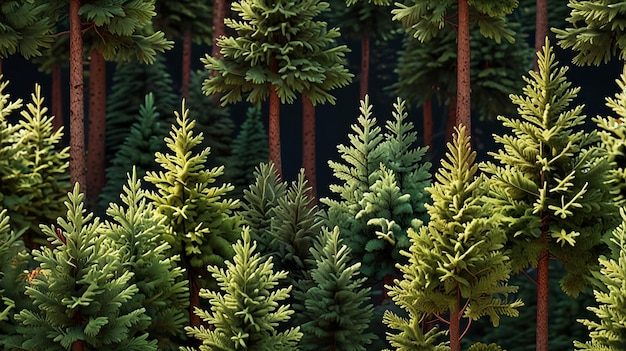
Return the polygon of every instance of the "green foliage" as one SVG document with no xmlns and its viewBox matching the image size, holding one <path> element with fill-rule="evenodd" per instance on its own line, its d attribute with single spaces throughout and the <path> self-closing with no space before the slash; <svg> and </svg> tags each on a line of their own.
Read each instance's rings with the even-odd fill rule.
<svg viewBox="0 0 626 351">
<path fill-rule="evenodd" d="M 329 8 L 329 3 L 320 0 L 272 1 L 241 0 L 232 3 L 232 11 L 241 18 L 239 20 L 227 18 L 224 24 L 235 31 L 236 35 L 219 38 L 218 43 L 224 59 L 218 59 L 207 55 L 201 60 L 205 65 L 206 70 L 216 73 L 204 81 L 203 88 L 206 95 L 223 94 L 221 100 L 223 104 L 238 102 L 246 95 L 249 102 L 256 103 L 263 101 L 269 96 L 270 86 L 274 86 L 282 103 L 292 103 L 299 92 L 303 93 L 315 104 L 328 101 L 334 104 L 335 98 L 328 91 L 348 84 L 352 76 L 343 66 L 344 57 L 349 49 L 344 45 L 336 45 L 335 41 L 340 35 L 338 28 L 326 29 L 326 22 L 314 20 L 317 15 Z"/>
<path fill-rule="evenodd" d="M 311 253 L 315 262 L 315 266 L 310 273 L 314 285 L 304 292 L 294 292 L 294 296 L 300 301 L 304 301 L 303 312 L 296 309 L 300 314 L 295 319 L 300 322 L 303 334 L 301 345 L 302 350 L 330 350 L 365 351 L 367 346 L 376 337 L 370 333 L 366 333 L 373 316 L 373 307 L 369 301 L 370 288 L 364 288 L 366 278 L 358 278 L 360 263 L 351 264 L 350 249 L 343 243 L 337 226 L 331 231 L 325 227 L 311 249 Z"/>
<path fill-rule="evenodd" d="M 502 351 L 502 349 L 499 345 L 495 344 L 491 344 L 477 343 L 472 345 L 472 346 L 468 348 L 468 351 Z"/>
<path fill-rule="evenodd" d="M 199 350 L 204 351 L 217 350 L 282 351 L 297 351 L 302 334 L 297 327 L 279 331 L 279 325 L 289 320 L 294 311 L 288 306 L 280 303 L 288 298 L 291 287 L 277 288 L 281 281 L 287 277 L 287 271 L 274 272 L 271 258 L 264 259 L 256 250 L 256 244 L 252 239 L 247 227 L 243 227 L 242 238 L 233 245 L 234 257 L 226 263 L 226 270 L 212 264 L 208 269 L 220 286 L 220 292 L 206 289 L 201 290 L 201 297 L 208 299 L 211 306 L 211 312 L 198 309 L 196 313 L 213 328 L 209 330 L 204 327 L 186 327 L 188 334 L 202 342 Z"/>
<path fill-rule="evenodd" d="M 479 167 L 474 163 L 476 153 L 470 148 L 470 138 L 466 134 L 465 127 L 461 126 L 456 132 L 453 143 L 448 145 L 448 152 L 436 176 L 437 182 L 427 189 L 433 200 L 433 205 L 426 204 L 431 219 L 427 226 L 422 226 L 419 231 L 409 228 L 408 232 L 411 242 L 409 251 L 401 251 L 410 262 L 399 266 L 404 279 L 395 281 L 395 286 L 390 286 L 389 294 L 395 302 L 409 313 L 409 318 L 419 321 L 432 314 L 441 315 L 449 311 L 450 315 L 476 320 L 487 315 L 494 326 L 498 326 L 501 315 L 514 316 L 518 314 L 517 308 L 524 304 L 520 301 L 509 301 L 507 296 L 518 289 L 508 285 L 511 269 L 511 262 L 503 250 L 506 239 L 505 232 L 499 227 L 500 223 L 492 208 L 485 203 L 485 196 L 489 191 L 484 177 L 475 175 Z M 393 312 L 387 311 L 384 318 L 385 323 L 401 332 L 389 338 L 393 346 L 400 347 L 400 339 L 403 343 L 416 342 L 408 331 L 421 332 L 413 326 L 417 322 L 393 317 Z"/>
<path fill-rule="evenodd" d="M 255 168 L 262 162 L 268 162 L 269 154 L 268 145 L 268 136 L 264 125 L 261 119 L 261 108 L 249 107 L 246 113 L 246 118 L 232 143 L 232 152 L 226 159 L 225 164 L 229 164 L 229 168 L 225 170 L 225 177 L 236 187 L 232 195 L 237 198 L 241 198 L 245 189 L 256 181 Z"/>
<path fill-rule="evenodd" d="M 223 267 L 224 261 L 232 256 L 231 245 L 239 235 L 239 218 L 233 213 L 239 206 L 238 200 L 227 199 L 228 194 L 234 188 L 229 184 L 213 185 L 223 173 L 224 166 L 208 169 L 204 168 L 210 151 L 208 147 L 195 154 L 195 150 L 202 141 L 202 134 L 194 134 L 195 121 L 189 119 L 189 112 L 183 101 L 180 113 L 175 111 L 176 123 L 165 140 L 169 153 L 156 152 L 156 160 L 162 170 L 156 171 L 148 171 L 145 180 L 156 188 L 156 191 L 147 193 L 147 197 L 153 201 L 158 212 L 166 217 L 170 232 L 163 237 L 172 247 L 172 254 L 180 254 L 187 269 L 193 268 L 203 275 L 206 265 L 215 265 Z"/>
<path fill-rule="evenodd" d="M 177 96 L 173 89 L 174 83 L 167 69 L 164 55 L 158 55 L 153 64 L 149 65 L 137 62 L 123 63 L 116 67 L 112 80 L 111 93 L 107 98 L 106 135 L 106 155 L 115 155 L 123 144 L 137 119 L 139 107 L 143 104 L 147 94 L 153 93 L 158 114 L 162 117 L 166 125 L 170 125 L 171 113 L 175 108 Z M 124 174 L 130 170 L 125 168 Z"/>
<path fill-rule="evenodd" d="M 613 57 L 618 55 L 621 60 L 626 59 L 626 38 L 623 23 L 626 18 L 626 7 L 621 1 L 607 0 L 584 1 L 570 0 L 567 6 L 571 8 L 566 29 L 554 29 L 559 45 L 564 48 L 572 48 L 577 53 L 573 60 L 574 64 L 585 65 L 597 65 L 608 62 Z"/>
<path fill-rule="evenodd" d="M 68 350 L 74 342 L 84 343 L 85 347 L 101 350 L 156 350 L 156 342 L 147 340 L 146 326 L 150 323 L 150 319 L 145 313 L 145 309 L 130 302 L 138 291 L 137 286 L 130 283 L 133 273 L 127 269 L 119 258 L 118 247 L 102 232 L 103 226 L 91 213 L 87 214 L 84 208 L 84 194 L 79 193 L 78 183 L 68 195 L 66 218 L 60 217 L 57 222 L 60 228 L 42 226 L 42 230 L 48 237 L 51 245 L 32 252 L 41 269 L 31 281 L 26 293 L 33 301 L 34 309 L 20 311 L 17 319 L 22 323 L 18 329 L 25 339 L 22 345 L 26 349 L 49 350 Z"/>
<path fill-rule="evenodd" d="M 407 33 L 422 42 L 428 42 L 437 36 L 447 23 L 449 16 L 456 14 L 458 2 L 454 0 L 406 0 L 401 3 L 396 3 L 396 8 L 392 11 L 393 19 L 401 22 Z M 511 14 L 518 4 L 518 0 L 508 0 L 504 1 L 496 0 L 468 0 L 470 11 L 470 18 L 476 22 L 482 35 L 499 43 L 503 38 L 510 42 L 514 42 L 514 31 L 507 27 L 506 15 Z"/>
<path fill-rule="evenodd" d="M 430 163 L 421 162 L 427 148 L 415 148 L 416 134 L 405 110 L 405 102 L 398 100 L 394 106 L 393 118 L 386 123 L 386 132 L 382 134 L 371 111 L 372 107 L 367 97 L 361 104 L 358 123 L 351 126 L 355 134 L 349 135 L 350 146 L 339 145 L 338 150 L 343 162 L 329 161 L 330 166 L 340 183 L 331 185 L 330 190 L 339 196 L 339 200 L 324 198 L 319 201 L 328 205 L 327 226 L 338 226 L 345 237 L 346 244 L 352 249 L 355 257 L 359 257 L 363 261 L 362 271 L 365 276 L 379 279 L 386 275 L 395 274 L 395 264 L 403 260 L 399 250 L 408 248 L 409 241 L 406 235 L 406 229 L 427 221 L 427 215 L 424 204 L 430 200 L 424 189 L 430 182 Z"/>
<path fill-rule="evenodd" d="M 155 9 L 156 15 L 154 19 L 155 25 L 158 29 L 163 30 L 168 37 L 172 39 L 183 38 L 186 31 L 191 31 L 193 42 L 199 43 L 212 44 L 212 20 L 213 12 L 209 2 L 202 0 L 187 0 L 177 1 L 155 0 Z"/>
<path fill-rule="evenodd" d="M 381 39 L 385 40 L 391 37 L 395 34 L 398 24 L 393 22 L 391 13 L 392 7 L 391 2 L 383 0 L 368 1 L 354 0 L 348 0 L 346 1 L 330 1 L 331 11 L 324 15 L 334 24 L 341 28 L 342 34 L 360 40 L 363 35 L 367 35 L 371 39 Z"/>
<path fill-rule="evenodd" d="M 34 1 L 29 0 L 23 1 L 3 1 L 0 5 L 0 58 L 5 58 L 18 52 L 27 59 L 33 57 L 42 55 L 41 49 L 50 46 L 53 39 L 51 35 L 53 27 L 53 23 L 48 17 L 48 6 L 44 3 L 39 4 Z"/>
<path fill-rule="evenodd" d="M 154 159 L 154 154 L 159 151 L 163 150 L 165 144 L 163 140 L 167 131 L 164 123 L 159 122 L 159 115 L 157 108 L 154 104 L 154 94 L 150 93 L 145 96 L 145 101 L 139 108 L 139 113 L 137 121 L 131 126 L 130 131 L 120 148 L 113 158 L 110 165 L 106 170 L 106 175 L 107 183 L 103 189 L 100 202 L 102 208 L 106 208 L 110 202 L 116 202 L 127 179 L 126 173 L 135 166 L 139 178 L 143 177 L 147 170 L 152 170 L 156 169 L 156 163 Z"/>
<path fill-rule="evenodd" d="M 150 340 L 157 340 L 158 350 L 177 350 L 180 343 L 185 338 L 184 327 L 188 320 L 185 312 L 189 302 L 188 281 L 184 279 L 184 271 L 179 265 L 179 255 L 169 256 L 169 244 L 163 242 L 163 237 L 168 232 L 164 217 L 157 215 L 153 204 L 147 201 L 135 168 L 129 177 L 120 197 L 123 206 L 111 203 L 106 213 L 112 220 L 105 223 L 106 234 L 117 246 L 121 262 L 134 273 L 129 282 L 137 286 L 137 292 L 129 303 L 141 306 L 150 318 L 150 324 L 146 327 Z"/>
<path fill-rule="evenodd" d="M 544 236 L 548 237 L 547 248 L 554 257 L 562 261 L 568 274 L 560 281 L 565 293 L 575 295 L 586 287 L 584 279 L 597 264 L 597 256 L 606 251 L 602 236 L 615 226 L 615 210 L 606 180 L 609 164 L 601 149 L 597 147 L 599 136 L 595 131 L 587 132 L 581 128 L 585 121 L 581 106 L 569 108 L 570 103 L 580 89 L 571 87 L 565 76 L 568 67 L 558 67 L 548 41 L 543 53 L 539 53 L 539 72 L 532 71 L 524 78 L 527 84 L 522 95 L 511 95 L 511 99 L 518 107 L 519 118 L 499 117 L 503 124 L 512 131 L 513 135 L 495 136 L 495 141 L 504 147 L 491 154 L 500 164 L 486 163 L 482 169 L 491 175 L 493 203 L 503 214 L 508 233 L 514 272 L 537 264 Z"/>
<path fill-rule="evenodd" d="M 626 289 L 626 211 L 621 207 L 620 212 L 622 223 L 613 232 L 611 241 L 616 247 L 616 258 L 600 257 L 599 262 L 601 267 L 599 272 L 594 272 L 594 293 L 598 306 L 587 308 L 596 315 L 596 321 L 585 319 L 579 321 L 589 329 L 591 340 L 584 343 L 578 341 L 574 342 L 576 350 L 601 350 L 612 351 L 623 350 L 626 346 L 626 304 L 624 300 L 624 289 Z"/>
</svg>

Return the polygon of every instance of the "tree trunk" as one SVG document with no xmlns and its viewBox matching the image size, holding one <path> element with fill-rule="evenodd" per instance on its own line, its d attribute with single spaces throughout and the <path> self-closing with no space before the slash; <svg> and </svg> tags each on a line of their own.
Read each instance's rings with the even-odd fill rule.
<svg viewBox="0 0 626 351">
<path fill-rule="evenodd" d="M 183 40 L 182 65 L 182 71 L 181 94 L 183 99 L 188 100 L 189 96 L 189 88 L 191 76 L 191 67 L 192 45 L 192 34 L 191 29 L 187 28 L 184 33 Z"/>
<path fill-rule="evenodd" d="M 450 347 L 450 351 L 461 351 L 460 324 L 461 314 L 460 307 L 461 309 L 460 298 L 460 289 L 457 285 L 457 302 L 455 307 L 450 310 L 450 321 L 449 329 Z"/>
<path fill-rule="evenodd" d="M 189 311 L 190 325 L 193 327 L 199 327 L 202 325 L 202 321 L 200 317 L 195 313 L 195 309 L 200 307 L 200 298 L 199 294 L 200 290 L 197 273 L 193 267 L 188 267 L 188 276 L 190 287 L 190 300 Z"/>
<path fill-rule="evenodd" d="M 368 93 L 368 89 L 370 58 L 370 40 L 369 35 L 366 33 L 361 35 L 362 53 L 361 58 L 361 62 L 360 93 L 360 99 L 363 100 Z"/>
<path fill-rule="evenodd" d="M 83 70 L 83 50 L 81 20 L 79 13 L 81 5 L 80 0 L 70 0 L 69 12 L 70 32 L 70 96 L 70 175 L 72 184 L 78 182 L 83 192 L 87 191 L 86 173 L 85 150 L 84 101 Z"/>
<path fill-rule="evenodd" d="M 274 85 L 270 85 L 269 108 L 269 157 L 271 162 L 273 162 L 276 167 L 277 174 L 282 178 L 281 146 L 280 137 L 280 101 Z"/>
<path fill-rule="evenodd" d="M 433 126 L 432 103 L 432 98 L 429 98 L 424 102 L 423 107 L 423 133 L 424 143 L 423 141 L 424 146 L 432 146 L 433 130 Z"/>
<path fill-rule="evenodd" d="M 311 205 L 317 204 L 316 170 L 316 137 L 315 108 L 311 101 L 307 96 L 303 94 L 302 97 L 303 123 L 303 153 L 302 157 L 303 161 L 303 166 L 310 190 L 308 194 L 312 200 Z"/>
<path fill-rule="evenodd" d="M 456 124 L 466 126 L 468 135 L 471 135 L 470 100 L 470 56 L 469 9 L 468 0 L 458 0 L 458 27 L 457 40 L 458 44 L 457 69 L 457 111 Z"/>
<path fill-rule="evenodd" d="M 225 35 L 224 20 L 226 16 L 226 0 L 215 0 L 213 4 L 213 42 L 212 47 L 211 56 L 215 58 L 220 59 L 223 57 L 220 50 L 221 49 L 217 44 L 217 40 L 221 37 Z"/>
<path fill-rule="evenodd" d="M 90 54 L 89 101 L 87 152 L 87 176 L 89 184 L 89 190 L 87 194 L 88 203 L 92 206 L 92 210 L 96 208 L 99 196 L 106 182 L 105 175 L 105 140 L 106 118 L 106 63 L 102 54 L 94 49 Z"/>
<path fill-rule="evenodd" d="M 84 349 L 84 341 L 82 340 L 78 340 L 73 342 L 71 347 L 71 351 L 83 351 Z"/>
<path fill-rule="evenodd" d="M 446 143 L 452 142 L 454 129 L 457 119 L 457 105 L 455 99 L 455 97 L 451 97 L 450 102 L 448 108 L 448 119 L 446 122 L 446 132 L 445 139 Z"/>
<path fill-rule="evenodd" d="M 52 65 L 51 78 L 51 83 L 52 87 L 51 92 L 51 112 L 54 117 L 52 121 L 53 127 L 55 131 L 60 129 L 63 125 L 63 112 L 62 93 L 62 89 L 61 66 L 58 62 Z"/>
<path fill-rule="evenodd" d="M 535 53 L 540 52 L 545 44 L 545 39 L 548 34 L 548 0 L 536 0 L 536 17 L 535 40 Z M 538 71 L 537 61 L 537 57 L 535 54 L 534 59 L 534 70 Z"/>
<path fill-rule="evenodd" d="M 537 305 L 536 328 L 536 351 L 548 351 L 549 309 L 549 263 L 548 240 L 548 232 L 549 228 L 548 223 L 548 217 L 544 216 L 542 219 L 542 233 L 540 239 L 543 247 L 539 259 L 537 269 Z"/>
</svg>

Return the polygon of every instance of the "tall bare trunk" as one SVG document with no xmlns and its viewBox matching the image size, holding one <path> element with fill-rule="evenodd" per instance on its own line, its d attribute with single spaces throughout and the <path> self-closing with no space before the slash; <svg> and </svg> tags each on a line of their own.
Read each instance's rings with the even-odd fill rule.
<svg viewBox="0 0 626 351">
<path fill-rule="evenodd" d="M 200 308 L 200 298 L 199 294 L 201 289 L 198 279 L 198 275 L 196 271 L 193 267 L 188 267 L 188 276 L 190 287 L 190 302 L 189 309 L 190 325 L 193 327 L 199 327 L 202 325 L 202 321 L 200 317 L 195 313 L 196 308 Z"/>
<path fill-rule="evenodd" d="M 363 100 L 368 93 L 368 88 L 370 64 L 370 40 L 369 35 L 365 33 L 361 37 L 362 50 L 361 59 L 361 67 L 360 92 L 360 99 Z"/>
<path fill-rule="evenodd" d="M 312 204 L 317 204 L 316 168 L 316 133 L 315 108 L 311 100 L 304 94 L 302 96 L 303 124 L 303 153 L 302 157 L 306 178 L 310 187 L 309 195 L 312 199 Z"/>
<path fill-rule="evenodd" d="M 181 94 L 186 101 L 189 97 L 189 88 L 191 76 L 191 67 L 192 45 L 192 31 L 188 28 L 184 31 L 183 42 L 182 65 L 182 73 Z"/>
<path fill-rule="evenodd" d="M 535 37 L 535 53 L 540 52 L 545 44 L 545 39 L 548 34 L 548 0 L 536 0 L 536 14 Z M 534 61 L 534 70 L 538 71 L 537 61 L 537 57 L 535 54 Z"/>
<path fill-rule="evenodd" d="M 542 219 L 542 233 L 540 239 L 543 247 L 540 254 L 537 269 L 537 305 L 536 328 L 536 351 L 548 351 L 549 311 L 549 263 L 548 240 L 548 235 L 549 228 L 548 221 L 548 217 L 544 216 Z"/>
<path fill-rule="evenodd" d="M 213 44 L 212 49 L 211 56 L 218 59 L 223 57 L 217 44 L 217 40 L 221 37 L 225 35 L 224 20 L 226 16 L 226 4 L 227 0 L 215 0 L 213 6 Z"/>
<path fill-rule="evenodd" d="M 72 183 L 80 183 L 82 192 L 87 192 L 85 150 L 84 101 L 83 70 L 83 48 L 81 19 L 79 14 L 79 10 L 81 6 L 80 0 L 70 0 L 69 14 L 70 30 L 70 128 L 70 175 Z"/>
<path fill-rule="evenodd" d="M 98 198 L 106 182 L 105 177 L 105 141 L 106 119 L 106 63 L 102 54 L 96 50 L 92 50 L 90 54 L 91 59 L 90 64 L 89 91 L 89 108 L 87 148 L 87 178 L 89 182 L 89 190 L 86 195 L 93 210 L 98 202 Z"/>
<path fill-rule="evenodd" d="M 270 85 L 269 108 L 269 157 L 276 167 L 277 174 L 282 178 L 281 146 L 280 135 L 280 101 L 274 85 Z"/>
<path fill-rule="evenodd" d="M 470 101 L 470 56 L 469 9 L 468 0 L 458 0 L 458 28 L 457 39 L 458 45 L 457 68 L 457 110 L 456 125 L 465 125 L 470 136 L 471 134 Z"/>
<path fill-rule="evenodd" d="M 461 351 L 461 345 L 460 320 L 461 318 L 460 289 L 457 285 L 457 299 L 456 306 L 450 310 L 450 323 L 449 327 L 450 349 L 452 351 Z"/>
<path fill-rule="evenodd" d="M 433 131 L 433 126 L 432 101 L 431 97 L 424 102 L 423 107 L 423 129 L 424 146 L 428 146 L 432 145 Z"/>
<path fill-rule="evenodd" d="M 53 127 L 55 131 L 59 129 L 63 126 L 63 114 L 62 91 L 61 66 L 58 62 L 52 65 L 51 78 L 51 83 L 52 87 L 51 92 L 51 111 L 54 118 L 52 121 Z"/>
</svg>

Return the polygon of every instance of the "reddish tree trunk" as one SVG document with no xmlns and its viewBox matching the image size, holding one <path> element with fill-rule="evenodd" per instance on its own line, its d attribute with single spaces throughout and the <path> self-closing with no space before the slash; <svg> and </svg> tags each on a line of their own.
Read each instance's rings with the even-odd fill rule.
<svg viewBox="0 0 626 351">
<path fill-rule="evenodd" d="M 302 97 L 303 121 L 303 165 L 306 178 L 310 187 L 309 195 L 312 199 L 312 204 L 317 204 L 316 172 L 316 151 L 315 108 L 311 100 L 307 96 L 303 94 Z"/>
<path fill-rule="evenodd" d="M 69 12 L 70 60 L 69 64 L 70 68 L 70 87 L 69 91 L 70 97 L 70 174 L 72 184 L 79 183 L 83 192 L 87 192 L 85 152 L 84 103 L 83 68 L 83 50 L 81 20 L 79 13 L 81 5 L 80 0 L 70 0 Z"/>
<path fill-rule="evenodd" d="M 468 0 L 458 0 L 458 26 L 457 41 L 458 45 L 457 68 L 457 111 L 456 124 L 459 125 L 461 124 L 466 126 L 469 135 L 471 135 L 470 102 L 470 56 L 469 9 Z"/>
<path fill-rule="evenodd" d="M 90 54 L 89 101 L 88 135 L 87 142 L 87 176 L 89 183 L 88 199 L 92 206 L 96 205 L 100 194 L 105 184 L 105 139 L 106 117 L 106 63 L 102 54 L 96 50 L 92 50 Z"/>
<path fill-rule="evenodd" d="M 423 128 L 424 146 L 428 146 L 432 145 L 433 131 L 433 126 L 432 103 L 432 99 L 430 98 L 424 102 L 423 107 Z"/>
<path fill-rule="evenodd" d="M 461 351 L 460 322 L 461 317 L 460 304 L 460 288 L 457 287 L 457 302 L 455 307 L 450 310 L 450 323 L 449 327 L 450 349 L 452 351 Z"/>
<path fill-rule="evenodd" d="M 537 268 L 537 300 L 536 333 L 536 351 L 548 351 L 549 307 L 549 267 L 548 236 L 548 232 L 549 228 L 548 223 L 548 217 L 544 217 L 542 220 L 542 230 L 541 239 L 543 248 L 540 255 Z"/>
<path fill-rule="evenodd" d="M 548 0 L 536 0 L 536 17 L 535 40 L 535 53 L 540 52 L 542 48 L 545 43 L 545 39 L 548 34 Z M 537 57 L 535 54 L 534 59 L 534 70 L 538 71 L 537 61 Z"/>
<path fill-rule="evenodd" d="M 199 294 L 200 290 L 200 286 L 198 280 L 197 274 L 194 268 L 190 267 L 188 270 L 188 277 L 190 284 L 190 302 L 189 309 L 190 325 L 193 327 L 200 327 L 202 323 L 201 318 L 195 313 L 195 309 L 200 307 L 200 298 Z"/>
<path fill-rule="evenodd" d="M 52 87 L 51 94 L 51 112 L 54 117 L 52 121 L 53 127 L 55 131 L 59 129 L 63 126 L 63 113 L 62 92 L 61 65 L 57 63 L 52 65 L 51 78 L 51 83 Z"/>
<path fill-rule="evenodd" d="M 269 157 L 276 167 L 277 174 L 282 178 L 281 146 L 280 137 L 280 101 L 274 85 L 270 85 L 269 108 Z"/>
<path fill-rule="evenodd" d="M 370 39 L 368 34 L 363 34 L 361 38 L 362 49 L 361 62 L 361 68 L 360 91 L 360 99 L 363 100 L 368 93 L 369 70 L 370 62 Z"/>
<path fill-rule="evenodd" d="M 226 16 L 226 0 L 215 0 L 213 4 L 213 44 L 212 49 L 211 56 L 219 59 L 223 57 L 220 50 L 221 48 L 217 44 L 217 40 L 221 37 L 225 35 L 224 20 Z"/>
<path fill-rule="evenodd" d="M 72 343 L 71 350 L 74 351 L 83 351 L 84 349 L 84 341 L 82 340 L 77 340 Z"/>
<path fill-rule="evenodd" d="M 192 45 L 192 33 L 189 28 L 185 30 L 183 38 L 182 68 L 182 73 L 181 94 L 183 99 L 188 100 L 189 96 L 189 88 L 191 76 L 191 67 Z"/>
<path fill-rule="evenodd" d="M 456 123 L 457 119 L 457 107 L 454 96 L 453 98 L 452 96 L 450 103 L 448 107 L 448 119 L 446 125 L 446 132 L 445 139 L 446 143 L 451 142 L 453 138 L 454 127 Z"/>
</svg>

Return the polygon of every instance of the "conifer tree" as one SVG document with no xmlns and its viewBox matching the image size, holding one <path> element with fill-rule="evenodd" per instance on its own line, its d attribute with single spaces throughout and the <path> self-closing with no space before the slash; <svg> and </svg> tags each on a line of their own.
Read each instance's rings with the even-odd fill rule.
<svg viewBox="0 0 626 351">
<path fill-rule="evenodd" d="M 120 259 L 134 274 L 129 282 L 137 286 L 138 291 L 130 302 L 145 308 L 145 312 L 150 318 L 150 323 L 146 329 L 151 340 L 157 340 L 157 350 L 177 350 L 179 345 L 185 338 L 184 327 L 187 323 L 188 317 L 185 312 L 189 302 L 188 280 L 183 279 L 184 271 L 179 265 L 179 255 L 169 256 L 169 245 L 162 240 L 167 231 L 164 217 L 157 215 L 153 203 L 146 202 L 145 191 L 141 187 L 136 168 L 133 168 L 120 196 L 122 206 L 111 202 L 106 214 L 112 219 L 104 224 L 107 235 L 117 246 L 120 253 Z"/>
<path fill-rule="evenodd" d="M 620 212 L 622 223 L 612 232 L 611 242 L 615 251 L 614 258 L 603 256 L 599 257 L 600 270 L 593 273 L 594 281 L 594 293 L 598 306 L 587 308 L 596 315 L 596 320 L 578 320 L 589 329 L 590 341 L 585 342 L 575 341 L 575 350 L 599 350 L 614 351 L 623 350 L 626 345 L 626 308 L 624 300 L 624 289 L 626 289 L 626 211 L 621 207 Z"/>
<path fill-rule="evenodd" d="M 586 287 L 585 279 L 597 265 L 597 257 L 607 250 L 602 236 L 616 225 L 615 210 L 606 180 L 609 164 L 598 145 L 599 139 L 597 132 L 587 132 L 582 129 L 585 119 L 580 105 L 572 108 L 568 105 L 577 95 L 579 88 L 572 88 L 565 75 L 567 68 L 558 66 L 548 40 L 538 59 L 539 72 L 531 71 L 525 79 L 527 84 L 522 95 L 511 95 L 512 100 L 518 107 L 519 117 L 499 117 L 505 127 L 510 128 L 512 135 L 495 136 L 496 142 L 502 145 L 501 149 L 491 154 L 498 163 L 488 162 L 481 168 L 491 176 L 493 202 L 505 218 L 513 268 L 515 272 L 537 266 L 537 350 L 548 350 L 548 261 L 551 256 L 561 261 L 567 273 L 560 282 L 565 293 L 575 296 Z"/>
<path fill-rule="evenodd" d="M 59 229 L 42 225 L 43 232 L 48 236 L 51 246 L 33 251 L 34 259 L 40 263 L 40 269 L 30 282 L 27 292 L 35 307 L 31 310 L 22 310 L 17 317 L 21 324 L 19 331 L 24 337 L 23 348 L 35 350 L 80 350 L 87 349 L 110 350 L 156 350 L 156 341 L 149 340 L 145 328 L 151 322 L 144 309 L 131 302 L 138 290 L 136 285 L 130 283 L 133 275 L 119 259 L 117 246 L 104 235 L 100 221 L 84 209 L 84 195 L 80 193 L 77 183 L 66 201 L 67 215 L 58 219 Z"/>
<path fill-rule="evenodd" d="M 112 159 L 110 167 L 106 168 L 106 173 L 108 181 L 101 195 L 100 204 L 102 208 L 107 208 L 109 203 L 117 201 L 127 178 L 125 174 L 134 167 L 136 168 L 138 177 L 143 178 L 147 170 L 152 170 L 156 169 L 156 163 L 154 159 L 155 152 L 163 151 L 165 144 L 163 140 L 167 131 L 164 123 L 159 121 L 160 116 L 154 103 L 154 94 L 150 93 L 145 96 L 145 101 L 139 108 L 139 113 L 137 121 L 131 127 L 130 132 L 121 146 L 119 150 Z"/>
<path fill-rule="evenodd" d="M 0 59 L 6 58 L 11 55 L 19 53 L 27 59 L 33 57 L 42 55 L 42 49 L 50 46 L 54 38 L 50 35 L 53 28 L 53 23 L 47 15 L 49 10 L 47 5 L 43 3 L 36 3 L 32 1 L 4 1 L 0 9 Z"/>
<path fill-rule="evenodd" d="M 366 345 L 371 343 L 375 336 L 367 331 L 373 316 L 373 308 L 369 298 L 370 288 L 364 288 L 366 277 L 358 278 L 360 263 L 351 263 L 350 249 L 343 243 L 337 226 L 332 231 L 325 227 L 321 231 L 321 235 L 316 239 L 311 250 L 312 257 L 316 263 L 310 273 L 314 285 L 304 292 L 293 291 L 296 299 L 304 302 L 304 306 L 300 306 L 301 311 L 294 307 L 299 314 L 294 318 L 300 323 L 303 334 L 301 345 L 303 351 L 324 350 L 366 351 Z"/>
<path fill-rule="evenodd" d="M 207 275 L 206 266 L 211 265 L 223 267 L 224 261 L 233 255 L 231 245 L 239 235 L 240 217 L 233 212 L 239 207 L 239 201 L 227 198 L 233 187 L 229 184 L 213 185 L 224 172 L 224 165 L 206 170 L 205 165 L 211 149 L 205 148 L 197 153 L 196 149 L 202 141 L 202 134 L 194 134 L 195 121 L 189 119 L 189 112 L 183 100 L 181 112 L 175 112 L 176 122 L 165 141 L 170 153 L 156 153 L 156 161 L 160 164 L 161 170 L 147 172 L 145 180 L 156 188 L 156 191 L 147 193 L 147 197 L 153 201 L 158 212 L 166 217 L 169 228 L 165 239 L 172 246 L 171 253 L 180 255 L 183 266 L 187 271 L 190 286 L 190 317 L 195 327 L 201 322 L 191 314 L 194 308 L 199 305 L 200 279 L 205 287 L 215 287 L 215 282 Z"/>
<path fill-rule="evenodd" d="M 470 140 L 463 125 L 456 129 L 456 134 L 452 144 L 448 144 L 448 152 L 436 176 L 437 182 L 427 189 L 432 196 L 433 204 L 427 204 L 430 220 L 428 225 L 416 230 L 409 228 L 408 232 L 411 242 L 410 250 L 402 252 L 410 261 L 400 267 L 404 278 L 396 281 L 389 294 L 400 307 L 408 308 L 406 312 L 417 311 L 421 314 L 409 316 L 420 320 L 431 315 L 442 321 L 444 313 L 450 316 L 445 322 L 448 326 L 449 343 L 451 351 L 460 351 L 460 342 L 466 331 L 461 330 L 461 321 L 464 317 L 473 321 L 487 315 L 494 325 L 498 327 L 500 315 L 517 315 L 517 308 L 523 305 L 521 301 L 508 301 L 507 295 L 516 291 L 516 287 L 509 286 L 508 281 L 511 271 L 511 263 L 504 251 L 506 236 L 492 210 L 484 201 L 489 189 L 484 177 L 477 175 L 478 165 L 474 163 L 476 154 L 471 148 Z M 390 334 L 390 343 L 399 349 L 414 337 L 406 332 L 415 326 L 415 322 L 400 317 L 387 310 L 383 321 L 393 329 L 400 330 L 400 334 Z"/>
<path fill-rule="evenodd" d="M 232 195 L 237 198 L 241 198 L 245 189 L 256 181 L 255 169 L 261 162 L 268 162 L 268 142 L 266 130 L 261 119 L 261 109 L 254 107 L 249 107 L 246 113 L 246 117 L 232 143 L 232 149 L 231 154 L 226 159 L 225 164 L 230 165 L 225 171 L 225 178 L 229 180 L 235 187 Z"/>
<path fill-rule="evenodd" d="M 211 312 L 197 309 L 196 313 L 214 328 L 210 329 L 202 327 L 187 327 L 188 334 L 202 342 L 199 351 L 223 350 L 228 351 L 240 350 L 259 351 L 299 351 L 298 343 L 302 336 L 298 326 L 281 331 L 279 327 L 290 319 L 293 312 L 289 305 L 280 303 L 289 297 L 291 287 L 278 288 L 279 282 L 287 277 L 287 272 L 283 271 L 274 272 L 272 258 L 264 258 L 256 250 L 256 244 L 251 238 L 248 228 L 244 227 L 242 231 L 242 237 L 233 245 L 234 257 L 226 262 L 226 269 L 211 264 L 208 269 L 218 283 L 220 291 L 203 289 L 201 293 L 202 297 L 208 299 L 211 306 Z"/>
</svg>

